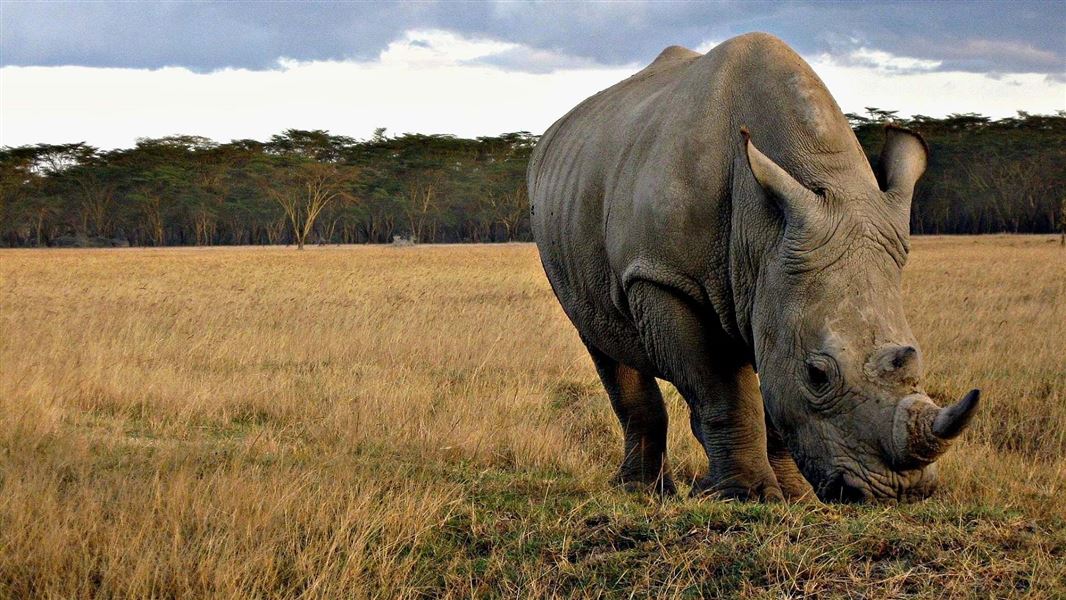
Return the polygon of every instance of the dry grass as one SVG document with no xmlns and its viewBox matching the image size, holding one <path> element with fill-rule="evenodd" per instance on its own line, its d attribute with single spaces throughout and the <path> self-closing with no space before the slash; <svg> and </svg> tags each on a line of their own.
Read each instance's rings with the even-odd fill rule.
<svg viewBox="0 0 1066 600">
<path fill-rule="evenodd" d="M 928 388 L 935 396 L 954 397 L 973 386 L 984 388 L 986 403 L 975 429 L 943 460 L 944 487 L 935 499 L 916 505 L 879 507 L 783 506 L 679 500 L 663 503 L 613 490 L 606 483 L 621 453 L 617 425 L 576 335 L 555 303 L 531 245 L 390 248 L 222 249 L 3 251 L 0 262 L 0 597 L 312 597 L 733 595 L 750 596 L 1052 596 L 1066 594 L 1066 487 L 1066 253 L 1048 237 L 917 238 L 906 278 L 909 315 L 928 361 Z M 686 432 L 683 402 L 670 390 L 674 464 L 684 476 L 701 469 L 701 453 Z"/>
</svg>

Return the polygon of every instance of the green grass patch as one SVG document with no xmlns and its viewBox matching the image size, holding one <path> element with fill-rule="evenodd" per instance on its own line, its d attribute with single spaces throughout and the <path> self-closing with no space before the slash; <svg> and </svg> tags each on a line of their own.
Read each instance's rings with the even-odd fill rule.
<svg viewBox="0 0 1066 600">
<path fill-rule="evenodd" d="M 592 489 L 564 474 L 457 470 L 441 474 L 464 489 L 463 503 L 421 549 L 425 569 L 418 572 L 422 588 L 461 594 L 492 595 L 533 591 L 539 594 L 594 597 L 665 596 L 695 597 L 718 596 L 775 597 L 821 595 L 835 596 L 1002 597 L 1021 595 L 1050 596 L 1063 593 L 1066 538 L 1062 521 L 1038 522 L 1006 510 L 976 506 L 951 506 L 932 501 L 912 505 L 844 506 L 739 503 L 702 499 L 659 500 L 609 489 Z"/>
</svg>

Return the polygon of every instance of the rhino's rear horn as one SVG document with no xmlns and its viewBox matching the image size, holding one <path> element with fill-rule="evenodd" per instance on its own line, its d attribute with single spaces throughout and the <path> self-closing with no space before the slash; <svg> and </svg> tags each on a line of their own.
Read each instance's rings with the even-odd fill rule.
<svg viewBox="0 0 1066 600">
<path fill-rule="evenodd" d="M 977 412 L 980 396 L 980 390 L 974 388 L 960 400 L 950 406 L 941 409 L 934 420 L 932 430 L 934 434 L 943 439 L 952 439 L 958 436 L 967 426 Z"/>
</svg>

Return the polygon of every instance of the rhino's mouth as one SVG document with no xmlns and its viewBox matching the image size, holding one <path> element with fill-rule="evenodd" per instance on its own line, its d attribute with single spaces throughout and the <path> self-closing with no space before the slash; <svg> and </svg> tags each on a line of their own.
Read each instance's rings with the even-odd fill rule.
<svg viewBox="0 0 1066 600">
<path fill-rule="evenodd" d="M 844 473 L 840 472 L 829 477 L 821 484 L 815 492 L 821 501 L 829 503 L 858 503 L 867 500 L 869 495 L 867 488 L 849 483 L 848 478 Z"/>
<path fill-rule="evenodd" d="M 865 470 L 860 474 L 844 469 L 833 471 L 816 489 L 816 493 L 820 500 L 829 503 L 853 503 L 882 500 L 916 501 L 926 498 L 932 494 L 936 487 L 936 478 L 924 470 L 899 473 L 888 470 L 885 474 L 876 474 Z"/>
<path fill-rule="evenodd" d="M 931 495 L 937 487 L 936 458 L 946 450 L 952 439 L 958 436 L 973 416 L 978 404 L 979 390 L 973 390 L 956 403 L 942 409 L 924 394 L 916 393 L 904 397 L 893 410 L 890 430 L 845 444 L 841 440 L 849 439 L 847 433 L 856 431 L 854 425 L 817 429 L 794 430 L 788 439 L 793 457 L 804 476 L 814 487 L 816 495 L 824 502 L 856 502 L 874 500 L 893 500 L 910 501 L 921 500 Z M 818 441 L 816 445 L 803 442 L 812 438 Z"/>
</svg>

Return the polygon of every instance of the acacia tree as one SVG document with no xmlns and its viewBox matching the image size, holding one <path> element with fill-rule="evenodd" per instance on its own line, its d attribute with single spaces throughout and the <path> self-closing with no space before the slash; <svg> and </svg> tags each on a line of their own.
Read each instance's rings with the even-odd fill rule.
<svg viewBox="0 0 1066 600">
<path fill-rule="evenodd" d="M 62 156 L 59 163 L 50 163 L 48 175 L 62 190 L 62 195 L 77 198 L 77 221 L 75 229 L 86 235 L 110 236 L 113 222 L 115 218 L 116 194 L 119 184 L 119 169 L 112 162 L 110 153 L 99 153 L 96 148 L 82 144 L 73 144 L 71 153 Z"/>
<path fill-rule="evenodd" d="M 0 153 L 0 218 L 13 239 L 34 240 L 35 245 L 44 245 L 52 236 L 57 220 L 63 215 L 65 198 L 82 198 L 80 192 L 84 189 L 75 176 L 83 165 L 93 164 L 98 158 L 96 148 L 82 143 L 66 144 L 39 144 L 14 148 L 4 148 Z M 105 207 L 94 212 L 97 222 L 105 220 Z M 88 223 L 89 219 L 83 217 L 82 224 Z M 86 226 L 76 229 L 84 231 Z"/>
<path fill-rule="evenodd" d="M 260 189 L 282 209 L 291 228 L 298 249 L 303 249 L 307 239 L 314 228 L 316 220 L 330 204 L 339 201 L 354 201 L 353 186 L 358 176 L 354 167 L 320 162 L 310 159 L 289 156 L 273 158 L 269 167 L 260 169 L 257 179 Z"/>
<path fill-rule="evenodd" d="M 495 229 L 497 225 L 503 227 L 506 242 L 516 238 L 520 229 L 528 219 L 529 203 L 526 182 L 524 177 L 525 167 L 525 156 L 519 160 L 509 157 L 491 163 L 482 178 L 486 183 L 482 203 L 490 221 L 490 228 Z"/>
<path fill-rule="evenodd" d="M 428 221 L 432 218 L 438 207 L 438 202 L 445 179 L 443 173 L 438 169 L 426 169 L 412 174 L 406 184 L 404 192 L 404 211 L 406 215 L 411 236 L 414 241 L 423 241 L 423 235 Z"/>
<path fill-rule="evenodd" d="M 215 237 L 220 216 L 226 212 L 226 202 L 234 186 L 233 172 L 239 168 L 240 163 L 248 158 L 248 153 L 233 145 L 224 145 L 198 149 L 192 154 L 191 167 L 196 183 L 196 193 L 191 200 L 190 206 L 197 245 L 210 245 Z"/>
<path fill-rule="evenodd" d="M 32 197 L 30 190 L 38 178 L 31 171 L 31 160 L 25 156 L 12 149 L 5 148 L 0 150 L 0 226 L 4 227 L 0 234 L 12 244 L 16 244 L 22 241 L 19 232 L 18 222 L 22 213 L 29 212 L 24 209 L 25 197 Z M 40 242 L 40 235 L 38 235 L 38 245 Z"/>
<path fill-rule="evenodd" d="M 187 170 L 174 165 L 159 165 L 143 171 L 134 181 L 129 196 L 136 206 L 144 221 L 145 228 L 154 245 L 163 247 L 167 242 L 166 232 L 169 213 L 173 212 L 172 208 L 175 204 L 174 199 L 185 193 L 189 176 Z"/>
<path fill-rule="evenodd" d="M 529 201 L 527 189 L 524 181 L 520 181 L 518 185 L 512 186 L 511 190 L 501 196 L 501 200 L 497 206 L 497 220 L 504 228 L 507 241 L 513 241 L 516 237 L 520 225 L 527 215 L 529 210 Z"/>
</svg>

